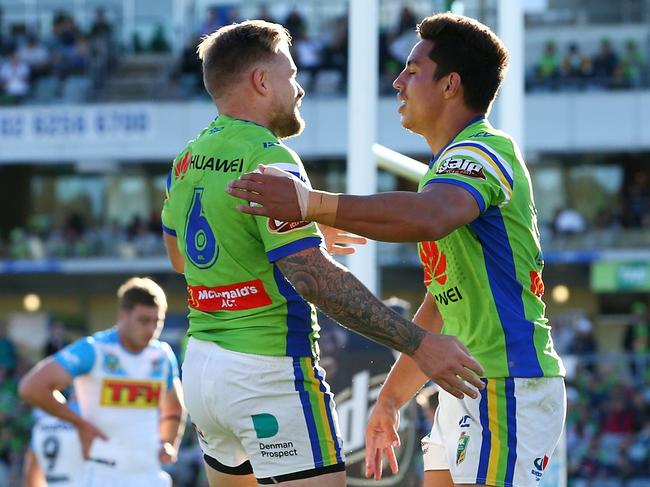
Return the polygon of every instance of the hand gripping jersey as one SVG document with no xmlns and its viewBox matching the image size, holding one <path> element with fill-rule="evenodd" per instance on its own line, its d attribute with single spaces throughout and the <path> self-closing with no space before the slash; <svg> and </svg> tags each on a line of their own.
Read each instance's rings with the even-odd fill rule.
<svg viewBox="0 0 650 487">
<path fill-rule="evenodd" d="M 178 376 L 178 366 L 172 350 L 166 343 L 154 340 L 140 353 L 132 353 L 123 348 L 116 329 L 110 329 L 79 340 L 56 353 L 53 358 L 74 377 L 74 386 L 82 417 L 100 429 L 110 439 L 106 442 L 98 438 L 93 441 L 90 453 L 91 461 L 115 467 L 115 471 L 124 473 L 154 471 L 160 469 L 158 454 L 160 448 L 159 425 L 159 403 L 166 390 L 172 387 L 174 378 Z"/>
<path fill-rule="evenodd" d="M 479 218 L 435 242 L 419 243 L 419 251 L 424 270 L 425 285 L 434 297 L 443 319 L 443 333 L 456 336 L 466 345 L 485 370 L 485 377 L 515 377 L 564 376 L 564 366 L 554 350 L 542 300 L 544 289 L 541 277 L 543 264 L 530 178 L 518 148 L 509 136 L 493 128 L 483 116 L 469 123 L 431 162 L 429 169 L 420 182 L 419 191 L 431 184 L 454 184 L 471 192 L 481 210 Z"/>
<path fill-rule="evenodd" d="M 83 460 L 81 446 L 76 428 L 71 424 L 40 410 L 34 410 L 36 421 L 32 429 L 30 446 L 35 455 L 48 484 L 59 487 L 75 487 L 80 486 L 80 479 Z M 78 405 L 72 401 L 67 404 L 78 413 Z"/>
<path fill-rule="evenodd" d="M 189 318 L 189 335 L 201 340 L 213 342 L 226 349 L 252 354 L 296 357 L 317 356 L 318 326 L 314 307 L 301 298 L 273 263 L 277 260 L 310 247 L 320 246 L 322 239 L 315 223 L 288 223 L 241 213 L 235 207 L 243 202 L 225 193 L 226 184 L 245 172 L 254 171 L 261 164 L 277 166 L 307 180 L 298 154 L 287 148 L 269 129 L 250 122 L 220 115 L 183 150 L 174 162 L 168 181 L 168 192 L 162 213 L 163 231 L 176 236 L 179 250 L 184 259 L 184 273 L 188 290 Z"/>
</svg>

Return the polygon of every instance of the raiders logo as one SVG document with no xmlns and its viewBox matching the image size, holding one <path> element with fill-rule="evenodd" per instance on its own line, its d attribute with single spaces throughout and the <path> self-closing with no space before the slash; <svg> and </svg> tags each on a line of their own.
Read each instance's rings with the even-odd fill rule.
<svg viewBox="0 0 650 487">
<path fill-rule="evenodd" d="M 442 162 L 436 171 L 436 174 L 457 174 L 463 176 L 479 179 L 486 179 L 483 169 L 481 165 L 470 160 L 459 158 L 451 158 Z"/>
</svg>

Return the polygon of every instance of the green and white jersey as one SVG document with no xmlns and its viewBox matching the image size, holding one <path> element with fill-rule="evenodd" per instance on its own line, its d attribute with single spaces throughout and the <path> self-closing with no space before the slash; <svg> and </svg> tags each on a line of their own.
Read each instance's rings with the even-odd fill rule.
<svg viewBox="0 0 650 487">
<path fill-rule="evenodd" d="M 541 277 L 543 265 L 530 177 L 518 148 L 508 135 L 493 128 L 484 117 L 479 117 L 468 124 L 430 163 L 429 169 L 420 182 L 419 191 L 429 184 L 454 184 L 471 192 L 480 209 L 480 217 L 436 242 L 419 243 L 419 253 L 424 269 L 425 286 L 435 299 L 443 320 L 443 333 L 456 336 L 465 344 L 483 367 L 487 378 L 561 376 L 565 373 L 561 360 L 554 349 L 542 299 L 544 288 Z"/>
<path fill-rule="evenodd" d="M 244 202 L 225 193 L 226 184 L 246 172 L 254 171 L 261 164 L 272 165 L 291 172 L 306 181 L 304 169 L 298 155 L 286 146 L 268 129 L 251 122 L 220 115 L 185 148 L 174 161 L 168 180 L 167 195 L 162 214 L 163 231 L 176 236 L 179 250 L 184 259 L 184 273 L 187 284 L 189 311 L 189 335 L 201 340 L 210 341 L 230 350 L 265 355 L 302 357 L 317 356 L 318 326 L 314 307 L 301 297 L 274 264 L 277 260 L 310 247 L 321 245 L 322 237 L 315 223 L 288 223 L 241 213 L 234 207 Z"/>
</svg>

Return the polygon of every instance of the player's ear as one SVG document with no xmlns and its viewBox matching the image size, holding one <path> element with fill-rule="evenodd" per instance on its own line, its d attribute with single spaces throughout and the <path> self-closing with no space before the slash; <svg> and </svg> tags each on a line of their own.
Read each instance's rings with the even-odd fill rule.
<svg viewBox="0 0 650 487">
<path fill-rule="evenodd" d="M 447 80 L 444 89 L 445 98 L 450 98 L 454 96 L 459 93 L 462 87 L 462 80 L 459 73 L 455 72 L 452 72 L 447 75 Z"/>
<path fill-rule="evenodd" d="M 268 93 L 269 89 L 269 80 L 268 71 L 265 69 L 260 67 L 253 70 L 251 74 L 252 81 L 253 87 L 259 94 L 264 96 Z"/>
</svg>

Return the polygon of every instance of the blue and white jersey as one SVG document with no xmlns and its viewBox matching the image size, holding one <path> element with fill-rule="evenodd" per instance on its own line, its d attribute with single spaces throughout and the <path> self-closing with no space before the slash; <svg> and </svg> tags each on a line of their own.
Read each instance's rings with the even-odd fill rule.
<svg viewBox="0 0 650 487">
<path fill-rule="evenodd" d="M 33 411 L 36 421 L 32 429 L 30 446 L 46 479 L 48 485 L 59 487 L 81 487 L 80 479 L 83 463 L 81 445 L 76 428 L 69 423 L 37 409 Z M 69 401 L 68 405 L 74 410 L 78 412 L 78 404 Z"/>
<path fill-rule="evenodd" d="M 158 454 L 160 446 L 159 427 L 159 403 L 167 389 L 172 387 L 174 378 L 178 377 L 178 367 L 176 359 L 169 345 L 154 339 L 146 348 L 138 353 L 129 352 L 121 345 L 117 330 L 113 328 L 79 340 L 55 354 L 54 359 L 74 377 L 74 386 L 82 417 L 98 427 L 110 440 L 104 441 L 98 438 L 92 444 L 90 454 L 91 461 L 115 467 L 120 472 L 155 470 L 160 468 Z"/>
</svg>

